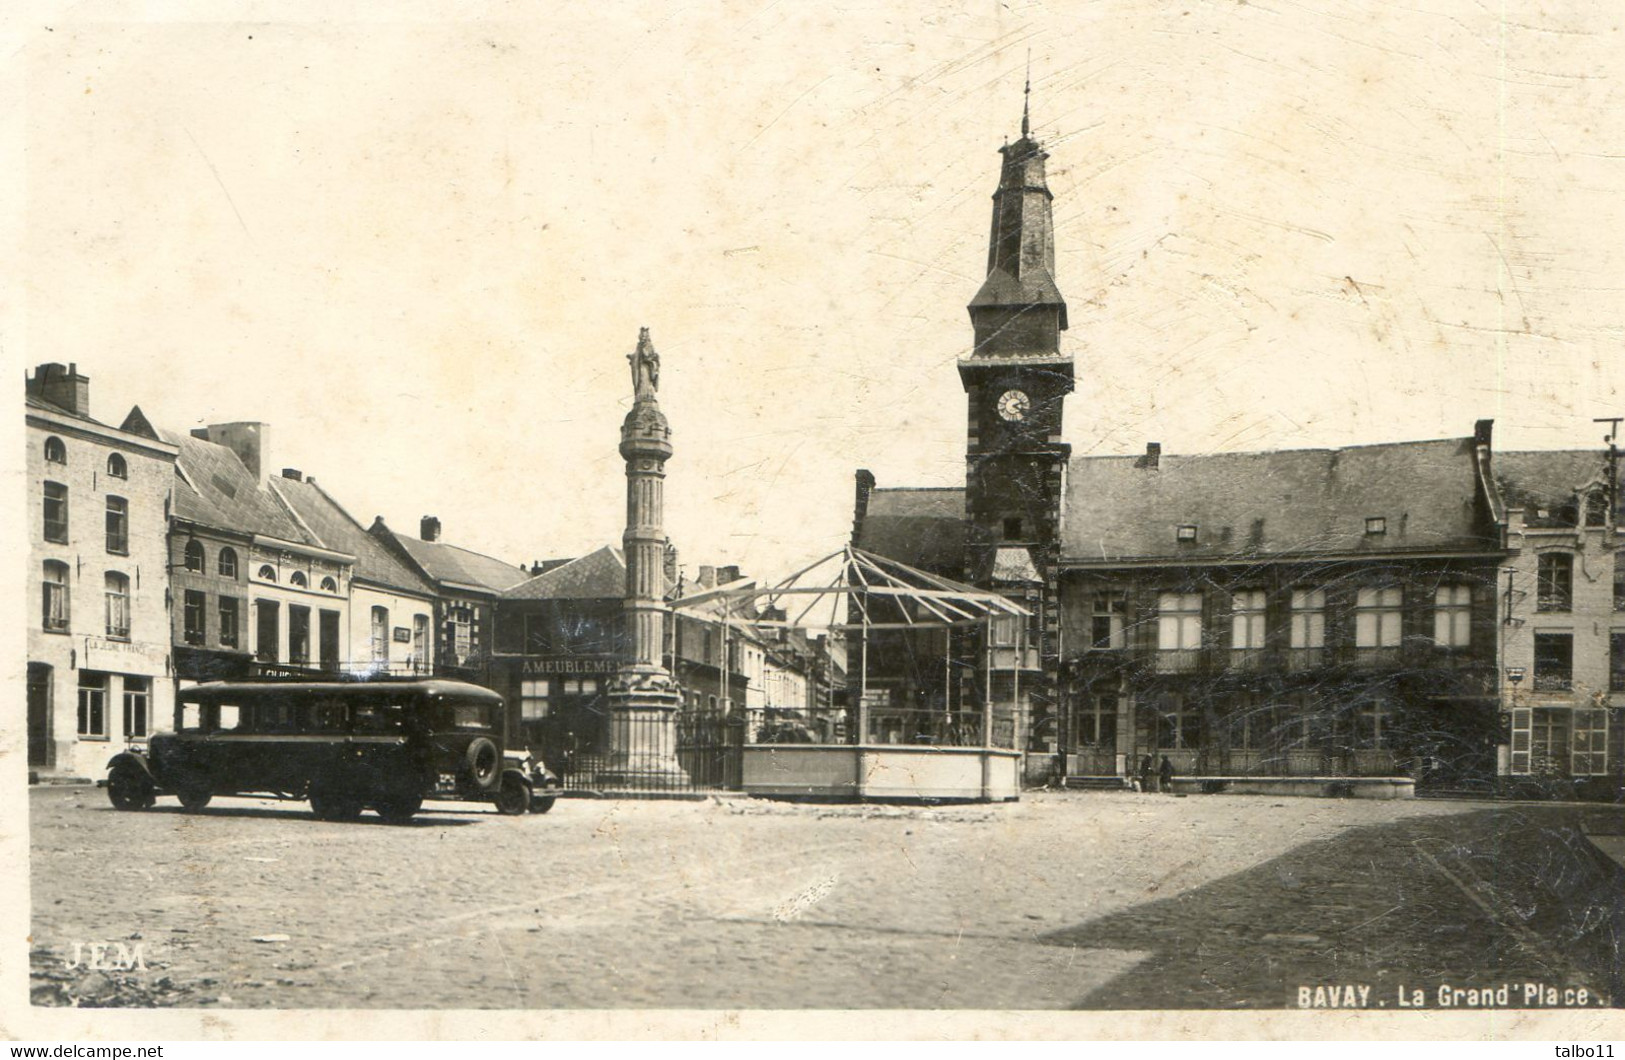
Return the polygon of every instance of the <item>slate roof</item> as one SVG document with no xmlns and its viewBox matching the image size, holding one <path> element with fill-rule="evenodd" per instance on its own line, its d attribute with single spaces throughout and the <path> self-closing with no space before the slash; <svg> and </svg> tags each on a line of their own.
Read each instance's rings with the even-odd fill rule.
<svg viewBox="0 0 1625 1060">
<path fill-rule="evenodd" d="M 983 307 L 1058 306 L 1061 311 L 1060 328 L 1066 329 L 1065 302 L 1050 272 L 1040 264 L 1025 264 L 1020 278 L 996 266 L 991 270 L 969 304 L 973 308 Z"/>
<path fill-rule="evenodd" d="M 1494 546 L 1493 532 L 1482 524 L 1474 440 L 1462 438 L 1329 449 L 1162 456 L 1156 470 L 1142 456 L 1073 458 L 1068 468 L 1063 563 L 1081 564 L 1156 558 L 1212 559 L 1482 548 Z M 1176 541 L 1180 525 L 1196 525 L 1198 539 L 1190 545 Z M 1365 531 L 1367 517 L 1384 517 L 1387 532 L 1369 536 Z"/>
<path fill-rule="evenodd" d="M 111 426 L 87 415 L 83 415 L 75 412 L 70 409 L 31 393 L 25 393 L 25 403 L 27 407 L 51 412 L 58 415 L 81 420 L 104 427 Z"/>
<path fill-rule="evenodd" d="M 176 432 L 160 431 L 163 440 L 179 447 L 173 511 L 176 518 L 218 529 L 263 535 L 297 543 L 322 545 L 305 533 L 228 447 Z"/>
<path fill-rule="evenodd" d="M 959 577 L 964 568 L 965 526 L 965 489 L 956 487 L 943 488 L 876 488 L 870 492 L 866 512 L 854 544 L 859 548 L 928 571 Z"/>
<path fill-rule="evenodd" d="M 1494 477 L 1508 508 L 1525 508 L 1533 515 L 1537 509 L 1556 509 L 1575 503 L 1577 490 L 1593 483 L 1605 482 L 1607 477 L 1606 454 L 1599 449 L 1494 453 L 1491 464 Z M 1617 518 L 1625 519 L 1625 504 L 1621 503 Z M 1625 501 L 1625 490 L 1620 490 L 1621 502 Z"/>
<path fill-rule="evenodd" d="M 546 600 L 621 599 L 625 593 L 626 564 L 621 550 L 607 545 L 593 552 L 553 567 L 502 592 L 501 597 L 506 600 Z"/>
<path fill-rule="evenodd" d="M 277 492 L 326 548 L 355 556 L 352 577 L 382 587 L 425 596 L 434 596 L 434 587 L 398 558 L 381 542 L 362 527 L 344 508 L 313 480 L 280 479 L 273 479 L 270 488 Z"/>
<path fill-rule="evenodd" d="M 439 582 L 479 587 L 496 594 L 527 579 L 528 573 L 518 565 L 438 541 L 429 542 L 390 530 L 394 539 L 431 578 Z"/>
</svg>

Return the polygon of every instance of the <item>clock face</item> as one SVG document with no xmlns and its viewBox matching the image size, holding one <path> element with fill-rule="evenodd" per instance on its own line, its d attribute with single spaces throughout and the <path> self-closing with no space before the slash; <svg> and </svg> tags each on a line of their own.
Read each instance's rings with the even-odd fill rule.
<svg viewBox="0 0 1625 1060">
<path fill-rule="evenodd" d="M 1018 389 L 1012 389 L 1003 393 L 998 400 L 997 409 L 999 416 L 1006 421 L 1018 422 L 1024 420 L 1030 408 L 1031 403 L 1027 394 Z"/>
</svg>

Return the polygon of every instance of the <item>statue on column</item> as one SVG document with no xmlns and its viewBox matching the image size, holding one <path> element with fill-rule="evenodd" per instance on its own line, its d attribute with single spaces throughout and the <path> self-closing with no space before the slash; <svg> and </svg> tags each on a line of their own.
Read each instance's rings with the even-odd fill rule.
<svg viewBox="0 0 1625 1060">
<path fill-rule="evenodd" d="M 658 354 L 653 347 L 648 327 L 640 328 L 639 340 L 635 352 L 627 356 L 631 366 L 635 397 L 635 401 L 654 400 L 658 387 L 660 362 Z"/>
</svg>

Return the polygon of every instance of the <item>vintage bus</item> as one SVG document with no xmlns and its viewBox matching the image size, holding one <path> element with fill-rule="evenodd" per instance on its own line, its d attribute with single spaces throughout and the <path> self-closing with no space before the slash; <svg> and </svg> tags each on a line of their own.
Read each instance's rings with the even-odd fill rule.
<svg viewBox="0 0 1625 1060">
<path fill-rule="evenodd" d="M 109 762 L 108 795 L 115 808 L 133 810 L 151 807 L 158 796 L 173 794 L 187 811 L 201 810 L 215 795 L 250 795 L 309 801 L 315 816 L 327 820 L 353 820 L 369 807 L 388 822 L 405 822 L 418 812 L 425 798 L 443 797 L 494 802 L 504 814 L 551 808 L 553 795 L 545 772 L 503 755 L 504 701 L 497 693 L 471 684 L 441 679 L 347 681 L 266 680 L 238 682 L 210 682 L 177 693 L 173 732 L 154 734 L 144 749 L 131 748 Z"/>
</svg>

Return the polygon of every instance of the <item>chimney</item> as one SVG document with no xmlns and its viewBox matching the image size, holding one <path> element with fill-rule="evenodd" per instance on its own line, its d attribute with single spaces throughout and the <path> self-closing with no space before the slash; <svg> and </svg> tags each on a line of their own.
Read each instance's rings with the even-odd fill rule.
<svg viewBox="0 0 1625 1060">
<path fill-rule="evenodd" d="M 705 589 L 714 588 L 716 583 L 716 572 L 713 566 L 703 565 L 699 567 L 697 581 L 700 586 Z"/>
<path fill-rule="evenodd" d="M 441 529 L 441 522 L 437 517 L 425 515 L 420 519 L 420 539 L 426 542 L 434 542 L 439 540 Z"/>
<path fill-rule="evenodd" d="M 870 495 L 876 485 L 876 479 L 872 472 L 866 469 L 858 469 L 855 475 L 855 498 L 852 540 L 855 545 L 866 516 Z"/>
<path fill-rule="evenodd" d="M 46 401 L 72 414 L 89 418 L 88 377 L 78 375 L 76 362 L 65 367 L 61 364 L 53 362 L 39 365 L 32 377 L 25 376 L 26 394 Z"/>
<path fill-rule="evenodd" d="M 267 458 L 267 441 L 268 425 L 262 422 L 247 421 L 243 422 L 210 425 L 190 431 L 193 436 L 231 449 L 256 480 L 262 480 L 262 473 L 269 470 L 270 462 Z"/>
<path fill-rule="evenodd" d="M 301 471 L 295 468 L 284 468 L 281 473 L 283 478 L 298 482 L 304 481 L 304 477 Z"/>
<path fill-rule="evenodd" d="M 1157 442 L 1148 442 L 1141 466 L 1148 469 L 1157 470 L 1160 466 L 1161 444 Z"/>
<path fill-rule="evenodd" d="M 735 565 L 723 566 L 717 569 L 717 580 L 719 585 L 724 585 L 732 582 L 737 581 L 741 578 L 741 571 L 739 566 Z"/>
</svg>

